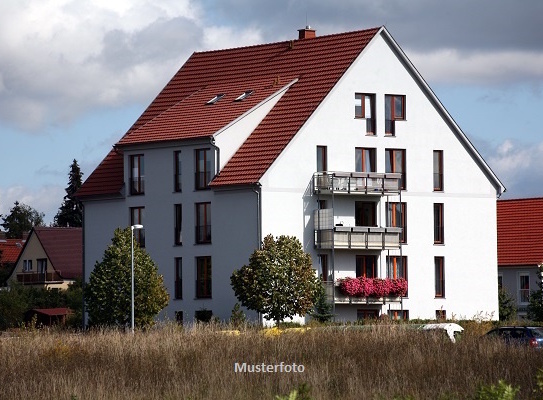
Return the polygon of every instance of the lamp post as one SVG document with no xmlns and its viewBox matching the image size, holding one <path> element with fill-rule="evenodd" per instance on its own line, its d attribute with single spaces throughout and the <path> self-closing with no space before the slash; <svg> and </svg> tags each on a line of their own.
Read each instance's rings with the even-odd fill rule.
<svg viewBox="0 0 543 400">
<path fill-rule="evenodd" d="M 131 226 L 131 331 L 134 335 L 134 327 L 135 323 L 134 312 L 134 230 L 138 230 L 143 229 L 143 225 L 137 224 Z"/>
</svg>

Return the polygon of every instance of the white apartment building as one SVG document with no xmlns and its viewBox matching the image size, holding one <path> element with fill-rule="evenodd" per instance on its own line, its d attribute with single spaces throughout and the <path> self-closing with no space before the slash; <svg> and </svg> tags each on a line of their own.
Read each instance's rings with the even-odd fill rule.
<svg viewBox="0 0 543 400">
<path fill-rule="evenodd" d="M 100 259 L 116 228 L 142 223 L 146 229 L 135 233 L 163 274 L 172 300 L 165 311 L 166 317 L 191 322 L 197 309 L 209 309 L 220 319 L 228 319 L 236 300 L 229 281 L 232 271 L 244 265 L 266 234 L 298 236 L 326 285 L 338 321 L 386 315 L 396 318 L 470 318 L 478 314 L 498 319 L 496 198 L 506 189 L 470 142 L 384 27 L 319 37 L 309 28 L 300 30 L 298 40 L 193 54 L 77 192 L 84 203 L 84 274 L 87 281 L 95 262 Z M 336 286 L 339 278 L 360 276 L 371 278 L 405 278 L 409 286 L 405 298 L 346 297 Z"/>
</svg>

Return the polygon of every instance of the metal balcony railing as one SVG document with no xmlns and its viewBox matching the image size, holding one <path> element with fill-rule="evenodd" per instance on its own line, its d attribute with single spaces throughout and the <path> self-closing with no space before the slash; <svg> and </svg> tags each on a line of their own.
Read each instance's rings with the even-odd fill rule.
<svg viewBox="0 0 543 400">
<path fill-rule="evenodd" d="M 401 191 L 401 173 L 347 172 L 326 171 L 314 173 L 313 178 L 313 193 L 329 194 L 333 193 L 344 194 L 372 194 L 376 195 L 397 194 Z"/>
<path fill-rule="evenodd" d="M 400 236 L 402 229 L 394 227 L 349 227 L 337 226 L 331 229 L 315 229 L 315 247 L 319 249 L 352 249 L 377 250 L 400 249 Z"/>
<path fill-rule="evenodd" d="M 42 273 L 38 272 L 23 272 L 17 274 L 17 282 L 24 284 L 36 284 L 54 282 L 62 281 L 60 274 L 56 271 L 54 272 L 46 272 Z"/>
<path fill-rule="evenodd" d="M 374 297 L 357 297 L 349 296 L 344 294 L 340 291 L 338 286 L 336 282 L 330 281 L 322 282 L 325 289 L 326 297 L 327 301 L 330 303 L 334 302 L 336 304 L 381 304 L 402 302 L 402 297 L 382 297 L 378 298 Z"/>
</svg>

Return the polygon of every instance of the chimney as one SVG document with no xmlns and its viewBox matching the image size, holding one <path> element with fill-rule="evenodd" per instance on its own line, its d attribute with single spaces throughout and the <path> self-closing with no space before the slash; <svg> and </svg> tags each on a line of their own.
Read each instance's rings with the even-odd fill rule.
<svg viewBox="0 0 543 400">
<path fill-rule="evenodd" d="M 312 29 L 311 28 L 308 24 L 304 29 L 300 29 L 298 30 L 299 34 L 299 38 L 297 39 L 306 39 L 315 38 L 316 36 L 316 30 Z"/>
</svg>

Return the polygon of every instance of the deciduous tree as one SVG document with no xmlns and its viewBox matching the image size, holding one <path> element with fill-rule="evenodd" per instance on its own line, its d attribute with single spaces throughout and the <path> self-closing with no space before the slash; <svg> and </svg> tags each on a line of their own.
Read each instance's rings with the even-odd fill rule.
<svg viewBox="0 0 543 400">
<path fill-rule="evenodd" d="M 231 277 L 231 283 L 236 296 L 243 306 L 261 313 L 268 319 L 273 319 L 277 323 L 288 317 L 292 317 L 296 315 L 306 315 L 312 308 L 321 283 L 313 269 L 310 255 L 304 252 L 300 242 L 297 238 L 283 235 L 278 237 L 276 241 L 271 234 L 264 238 L 262 249 L 255 250 L 249 260 L 249 265 L 245 265 L 240 269 L 234 271 Z"/>
<path fill-rule="evenodd" d="M 115 230 L 111 245 L 105 251 L 102 261 L 96 263 L 84 291 L 88 314 L 92 325 L 125 326 L 129 325 L 131 321 L 131 233 L 130 228 Z M 163 282 L 163 276 L 158 273 L 158 268 L 147 252 L 134 241 L 134 282 L 135 326 L 143 327 L 152 325 L 155 317 L 169 303 L 169 296 Z"/>
<path fill-rule="evenodd" d="M 34 227 L 44 225 L 43 217 L 46 215 L 37 211 L 28 205 L 20 203 L 16 201 L 13 208 L 10 211 L 9 215 L 5 216 L 1 216 L 4 222 L 0 225 L 5 229 L 7 238 L 22 238 L 24 232 L 28 232 Z"/>
</svg>

